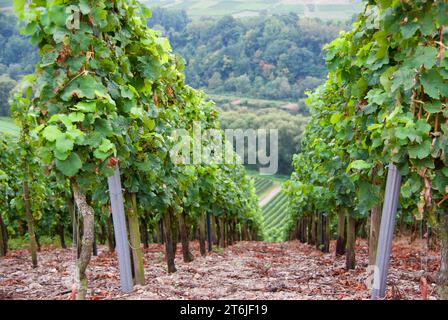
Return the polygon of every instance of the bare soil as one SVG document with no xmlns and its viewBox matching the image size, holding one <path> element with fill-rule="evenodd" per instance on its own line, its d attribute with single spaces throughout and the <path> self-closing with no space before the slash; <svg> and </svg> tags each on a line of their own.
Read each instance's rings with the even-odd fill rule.
<svg viewBox="0 0 448 320">
<path fill-rule="evenodd" d="M 335 257 L 334 253 L 324 254 L 312 247 L 295 241 L 284 243 L 242 242 L 218 252 L 214 252 L 205 257 L 200 257 L 197 242 L 190 244 L 196 260 L 187 264 L 181 260 L 180 244 L 176 261 L 178 272 L 174 274 L 167 274 L 163 246 L 155 244 L 145 250 L 145 264 L 146 286 L 136 286 L 133 292 L 129 294 L 120 293 L 116 255 L 103 246 L 99 246 L 99 256 L 93 258 L 88 269 L 89 285 L 89 299 L 95 300 L 106 299 L 149 299 L 154 300 L 187 299 L 242 299 L 246 300 L 267 299 L 279 300 L 298 299 L 369 299 L 370 291 L 367 287 L 367 247 L 365 241 L 357 240 L 357 266 L 355 270 L 345 271 L 345 257 Z M 74 268 L 74 250 L 46 247 L 39 253 L 39 267 L 33 270 L 27 250 L 10 251 L 7 256 L 0 258 L 0 299 L 54 299 L 59 300 L 70 299 L 73 284 Z M 429 281 L 422 280 L 421 276 L 438 270 L 440 257 L 438 252 L 427 250 L 424 242 L 409 243 L 405 238 L 394 243 L 391 265 L 388 281 L 387 299 L 437 299 L 437 286 Z"/>
</svg>

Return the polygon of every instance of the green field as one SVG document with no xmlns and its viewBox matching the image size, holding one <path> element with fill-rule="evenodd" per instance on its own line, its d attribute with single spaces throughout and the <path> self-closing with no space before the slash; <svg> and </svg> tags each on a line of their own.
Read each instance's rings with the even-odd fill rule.
<svg viewBox="0 0 448 320">
<path fill-rule="evenodd" d="M 307 109 L 305 102 L 305 99 L 301 99 L 298 103 L 290 101 L 282 100 L 276 100 L 260 99 L 248 97 L 244 97 L 228 94 L 213 94 L 207 93 L 207 98 L 214 102 L 218 108 L 219 108 L 223 111 L 232 111 L 239 110 L 243 108 L 254 110 L 266 109 L 271 108 L 277 108 L 293 114 L 302 113 Z"/>
<path fill-rule="evenodd" d="M 255 180 L 255 186 L 257 195 L 259 196 L 265 193 L 274 186 L 274 182 L 271 180 L 260 177 L 256 177 Z"/>
<path fill-rule="evenodd" d="M 266 240 L 271 241 L 280 240 L 282 228 L 287 218 L 288 200 L 287 195 L 282 192 L 280 192 L 277 196 L 272 199 L 269 203 L 262 208 L 262 210 L 264 221 L 264 231 Z"/>
<path fill-rule="evenodd" d="M 220 106 L 225 106 L 233 109 L 241 107 L 251 107 L 259 109 L 260 108 L 273 108 L 280 107 L 289 103 L 288 101 L 274 100 L 259 99 L 246 97 L 242 97 L 234 95 L 228 94 L 207 94 L 207 97 L 213 101 Z"/>
<path fill-rule="evenodd" d="M 19 133 L 19 129 L 18 128 L 13 122 L 10 118 L 8 118 L 0 117 L 0 132 L 6 133 L 9 134 L 16 135 Z"/>
<path fill-rule="evenodd" d="M 262 207 L 264 238 L 267 241 L 278 241 L 281 237 L 282 228 L 287 218 L 288 197 L 283 192 L 279 192 L 275 197 Z M 287 177 L 279 175 L 273 176 L 259 176 L 257 171 L 247 170 L 250 176 L 254 177 L 257 195 L 262 199 L 275 189 L 281 187 L 281 183 L 285 181 Z"/>
<path fill-rule="evenodd" d="M 341 0 L 337 1 L 325 0 L 315 0 L 312 4 L 303 0 L 144 0 L 143 2 L 152 7 L 160 7 L 174 9 L 181 9 L 186 10 L 191 17 L 198 18 L 204 16 L 216 16 L 233 15 L 236 17 L 244 17 L 277 14 L 284 14 L 292 12 L 301 16 L 316 17 L 328 20 L 342 20 L 349 19 L 355 14 L 359 13 L 362 7 L 361 1 L 351 0 Z"/>
</svg>

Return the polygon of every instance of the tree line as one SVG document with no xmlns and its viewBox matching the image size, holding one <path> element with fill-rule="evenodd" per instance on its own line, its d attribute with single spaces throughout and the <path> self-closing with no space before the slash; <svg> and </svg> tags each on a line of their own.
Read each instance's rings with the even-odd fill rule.
<svg viewBox="0 0 448 320">
<path fill-rule="evenodd" d="M 28 39 L 21 34 L 17 23 L 17 19 L 14 15 L 0 12 L 0 116 L 5 116 L 9 115 L 8 97 L 10 92 L 15 86 L 20 78 L 24 75 L 33 72 L 35 63 L 37 62 L 37 50 L 30 44 Z"/>
<path fill-rule="evenodd" d="M 293 171 L 292 163 L 293 157 L 300 149 L 300 144 L 304 128 L 309 119 L 277 108 L 252 109 L 246 108 L 239 108 L 235 110 L 220 112 L 220 123 L 223 129 L 242 129 L 249 128 L 254 130 L 263 129 L 267 130 L 274 129 L 278 130 L 278 173 L 283 174 L 289 174 Z M 261 167 L 259 163 L 254 165 L 246 165 L 246 167 L 257 170 Z M 248 139 L 245 143 L 245 150 L 248 150 Z"/>
<path fill-rule="evenodd" d="M 301 19 L 295 14 L 290 14 L 241 19 L 226 16 L 219 19 L 204 19 L 192 22 L 184 11 L 155 8 L 149 21 L 149 25 L 162 30 L 164 35 L 168 36 L 174 48 L 186 61 L 186 76 L 190 85 L 215 93 L 232 93 L 238 95 L 269 99 L 292 100 L 296 101 L 305 97 L 305 91 L 317 87 L 326 76 L 326 71 L 322 46 L 336 38 L 340 30 L 348 28 L 349 23 L 333 22 L 326 22 L 316 19 Z"/>
</svg>

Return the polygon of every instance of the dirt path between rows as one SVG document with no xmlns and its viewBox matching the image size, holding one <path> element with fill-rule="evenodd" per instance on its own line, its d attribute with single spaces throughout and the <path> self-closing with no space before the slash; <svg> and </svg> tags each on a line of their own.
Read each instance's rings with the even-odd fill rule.
<svg viewBox="0 0 448 320">
<path fill-rule="evenodd" d="M 170 275 L 166 272 L 162 245 L 151 245 L 145 252 L 146 286 L 136 288 L 131 294 L 120 294 L 116 256 L 108 252 L 106 247 L 101 246 L 99 256 L 93 258 L 88 270 L 90 299 L 242 299 L 246 300 L 259 299 L 369 299 L 369 291 L 365 285 L 366 275 L 367 248 L 364 242 L 359 242 L 357 249 L 357 270 L 346 271 L 344 267 L 345 257 L 336 257 L 332 254 L 322 254 L 313 247 L 295 241 L 286 243 L 242 242 L 228 248 L 221 253 L 213 253 L 205 257 L 198 256 L 198 243 L 191 243 L 195 260 L 187 265 L 176 258 L 178 272 Z M 74 264 L 73 251 L 46 247 L 39 255 L 40 266 L 36 269 L 31 268 L 27 252 L 23 250 L 8 253 L 7 257 L 0 258 L 0 299 L 69 299 L 72 285 Z M 394 245 L 389 282 L 388 298 L 417 299 L 421 297 L 418 274 L 422 270 L 432 271 L 437 270 L 439 258 L 435 252 L 428 252 L 404 242 Z M 430 299 L 436 299 L 435 285 L 430 284 L 428 290 Z"/>
</svg>

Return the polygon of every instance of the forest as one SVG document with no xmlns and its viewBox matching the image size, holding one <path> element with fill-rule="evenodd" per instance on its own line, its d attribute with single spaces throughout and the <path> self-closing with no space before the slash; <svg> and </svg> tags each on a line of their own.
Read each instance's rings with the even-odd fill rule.
<svg viewBox="0 0 448 320">
<path fill-rule="evenodd" d="M 18 26 L 16 17 L 10 14 L 0 12 L 0 116 L 5 116 L 9 115 L 8 97 L 11 90 L 17 83 L 21 76 L 34 72 L 34 67 L 37 62 L 37 52 L 26 37 L 20 34 L 20 31 Z"/>
<path fill-rule="evenodd" d="M 301 139 L 304 128 L 309 119 L 299 115 L 294 115 L 287 111 L 276 108 L 250 109 L 240 107 L 235 110 L 222 112 L 219 119 L 222 128 L 229 129 L 250 128 L 255 130 L 262 129 L 277 129 L 279 133 L 279 144 L 278 173 L 283 174 L 290 174 L 293 169 L 292 164 L 293 156 L 299 151 L 298 146 L 300 146 Z M 246 165 L 247 168 L 256 170 L 261 166 L 258 164 L 256 165 Z"/>
<path fill-rule="evenodd" d="M 369 0 L 354 20 L 346 23 L 303 19 L 291 14 L 238 19 L 227 16 L 214 20 L 189 20 L 185 12 L 150 9 L 135 0 L 106 1 L 102 0 L 14 0 L 14 16 L 2 14 L 2 19 L 21 22 L 20 36 L 17 28 L 3 23 L 2 43 L 13 41 L 3 56 L 4 81 L 12 88 L 2 91 L 7 116 L 0 119 L 0 299 L 102 300 L 106 299 L 191 300 L 448 300 L 448 3 L 443 0 Z M 226 129 L 278 129 L 280 175 L 262 176 L 258 166 L 245 166 L 232 148 L 226 149 L 228 162 L 219 160 L 208 135 L 197 143 L 195 128 L 212 131 L 222 140 Z M 281 78 L 290 86 L 290 96 L 264 96 L 262 88 Z M 285 51 L 295 58 L 307 50 L 310 56 L 288 66 L 281 63 Z M 241 85 L 224 89 L 228 80 L 246 77 L 248 91 L 241 91 Z M 316 80 L 313 86 L 299 93 L 292 88 L 309 76 Z M 28 56 L 8 54 L 14 41 L 22 42 Z M 180 160 L 203 158 L 201 162 L 178 161 L 179 146 L 187 146 Z M 14 73 L 14 64 L 31 66 L 20 74 Z M 273 64 L 268 77 L 259 65 Z M 213 77 L 222 83 L 211 90 L 209 83 Z"/>
<path fill-rule="evenodd" d="M 190 85 L 199 88 L 203 88 L 210 93 L 226 93 L 246 97 L 297 101 L 305 96 L 305 90 L 314 89 L 326 77 L 326 71 L 322 46 L 337 37 L 338 33 L 350 24 L 339 22 L 324 22 L 318 19 L 300 19 L 295 13 L 247 19 L 236 19 L 231 16 L 198 21 L 191 21 L 185 12 L 156 8 L 149 20 L 150 26 L 161 30 L 170 40 L 175 51 L 186 60 L 186 76 Z"/>
</svg>

